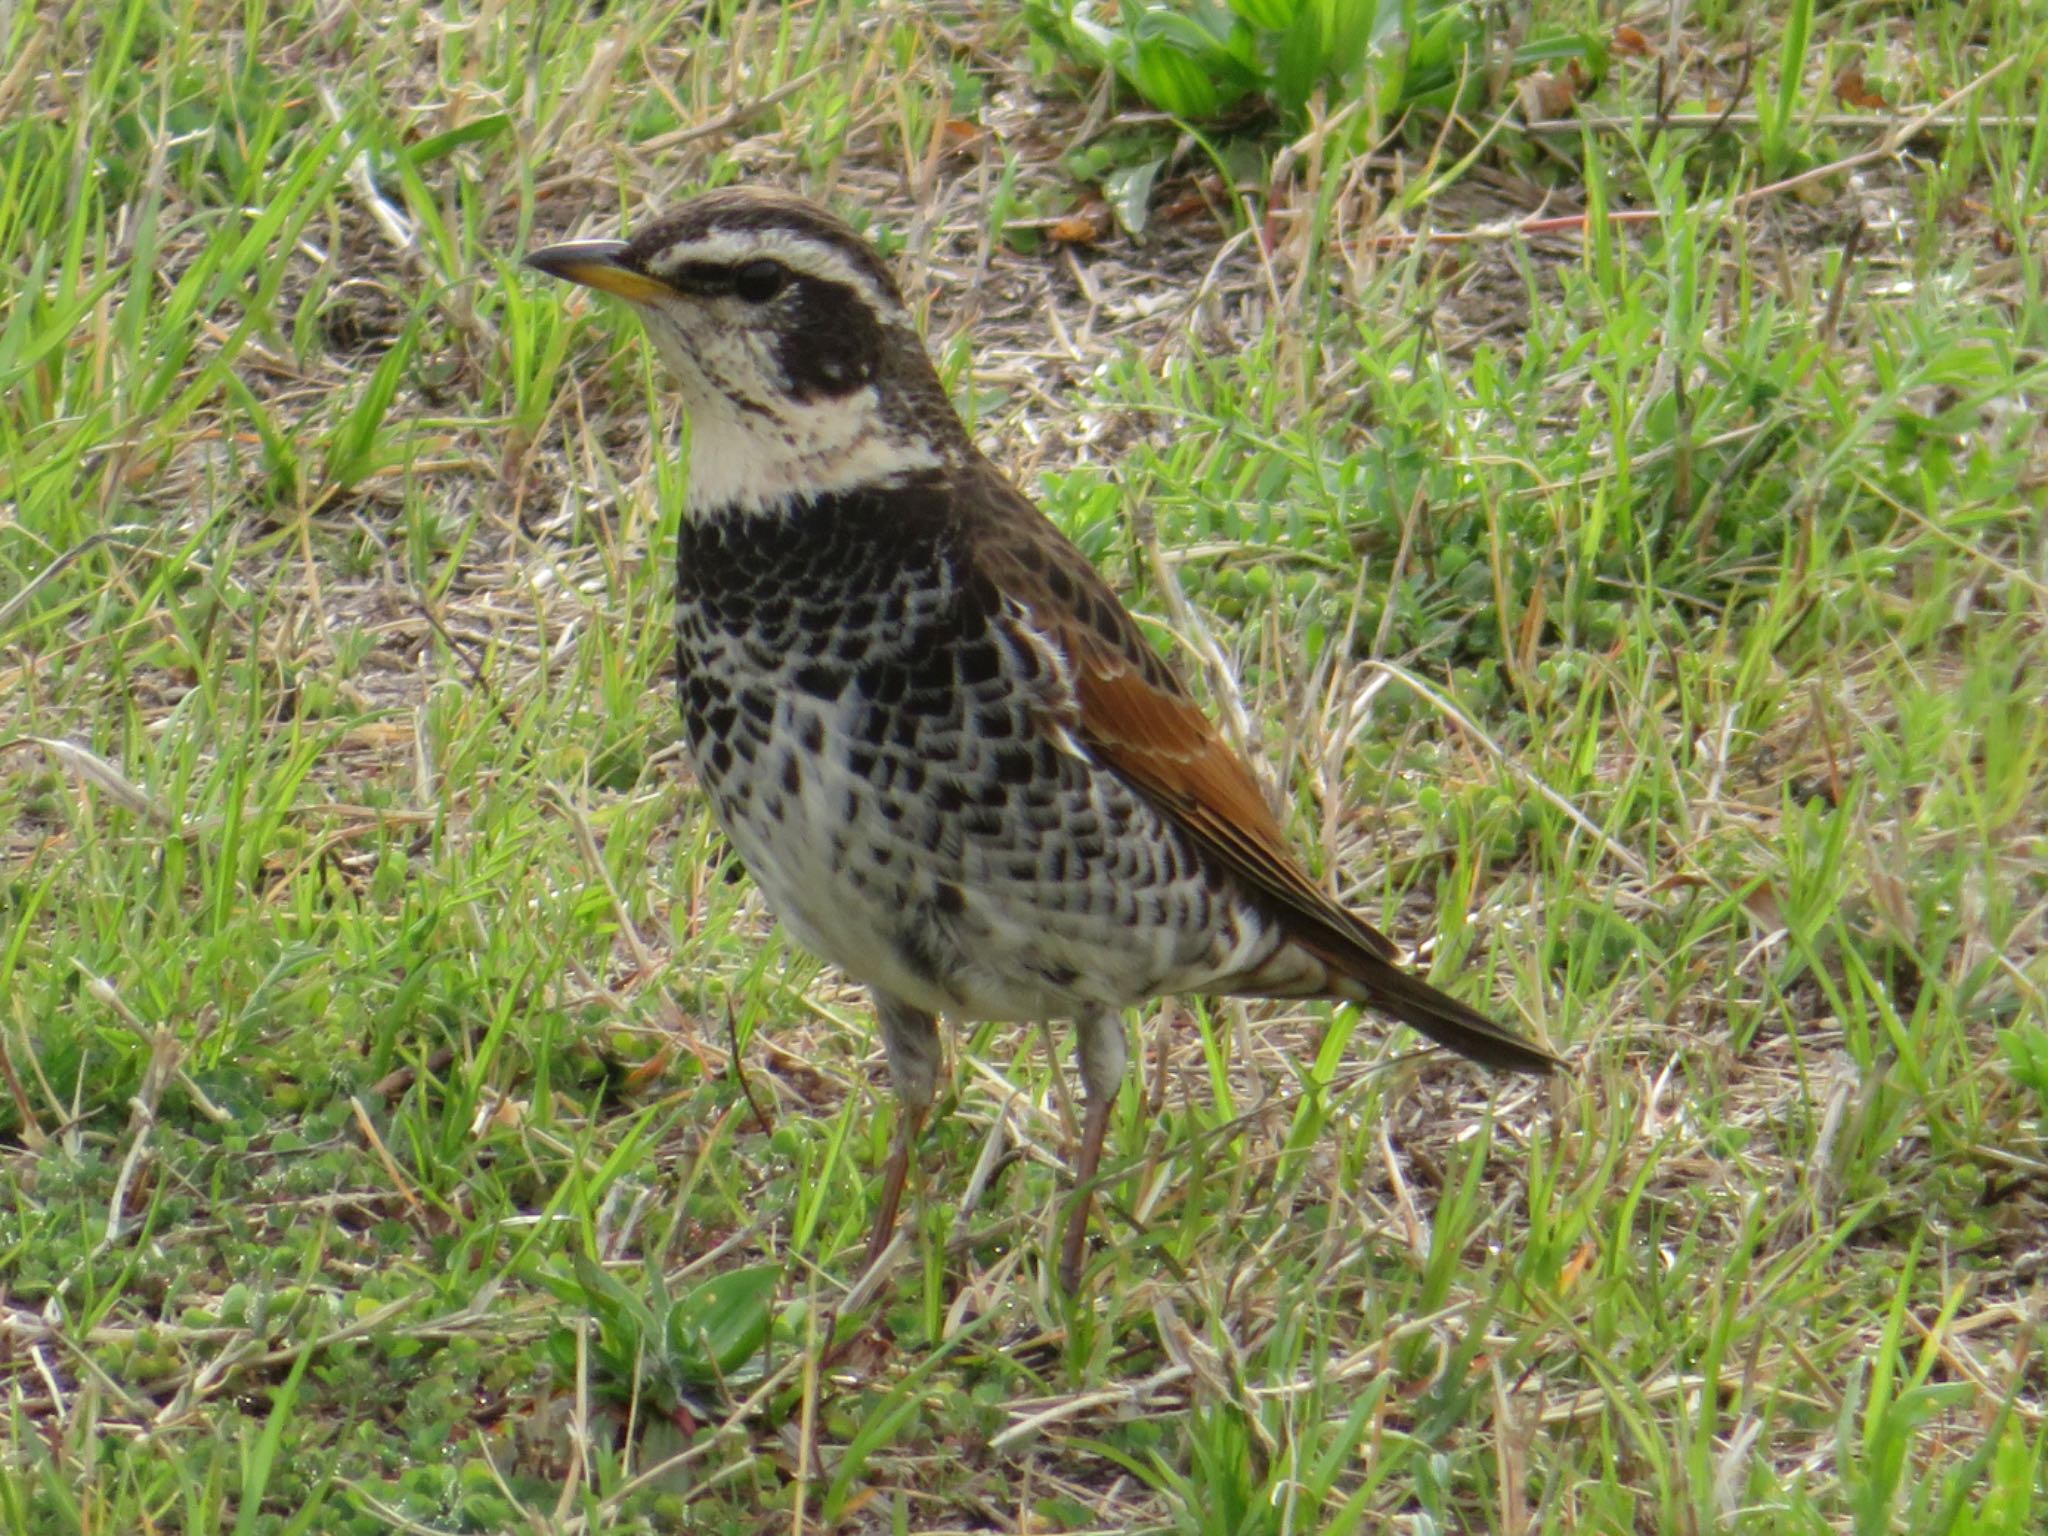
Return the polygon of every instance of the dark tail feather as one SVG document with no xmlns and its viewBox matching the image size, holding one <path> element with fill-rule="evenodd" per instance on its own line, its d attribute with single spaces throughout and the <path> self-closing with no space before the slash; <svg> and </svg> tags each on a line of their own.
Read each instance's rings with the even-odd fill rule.
<svg viewBox="0 0 2048 1536">
<path fill-rule="evenodd" d="M 1330 967 L 1333 991 L 1344 1000 L 1370 1007 L 1406 1023 L 1434 1041 L 1489 1068 L 1545 1074 L 1563 1064 L 1559 1058 L 1397 966 L 1374 957 L 1359 954 L 1346 957 L 1350 964 Z"/>
</svg>

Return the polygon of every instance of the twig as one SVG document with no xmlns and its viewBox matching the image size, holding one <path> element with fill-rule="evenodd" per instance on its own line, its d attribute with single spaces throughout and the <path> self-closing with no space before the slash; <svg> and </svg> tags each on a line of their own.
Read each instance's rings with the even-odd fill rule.
<svg viewBox="0 0 2048 1536">
<path fill-rule="evenodd" d="M 1922 113 L 1897 123 L 1874 147 L 1736 196 L 1723 205 L 1726 212 L 1737 211 L 1765 198 L 1890 157 L 1932 123 L 1943 119 L 1956 104 L 1980 90 L 2014 63 L 2017 55 L 2008 56 Z"/>
<path fill-rule="evenodd" d="M 1038 1435 L 1045 1430 L 1096 1408 L 1123 1405 L 1142 1409 L 1155 1392 L 1194 1374 L 1189 1366 L 1176 1363 L 1165 1367 L 1150 1376 L 1124 1386 L 1102 1388 L 1057 1400 L 1050 1406 L 1017 1419 L 989 1440 L 989 1450 L 997 1452 Z"/>
<path fill-rule="evenodd" d="M 393 1187 L 416 1217 L 424 1213 L 424 1206 L 398 1168 L 393 1158 L 370 1118 L 359 1097 L 351 1095 L 349 1102 L 359 1130 L 381 1164 Z"/>
<path fill-rule="evenodd" d="M 456 639 L 430 605 L 422 599 L 415 598 L 414 607 L 461 662 L 499 720 L 509 730 L 515 728 L 516 723 L 500 699 L 490 679 L 466 645 Z"/>
<path fill-rule="evenodd" d="M 821 1351 L 818 1312 L 814 1306 L 805 1306 L 806 1334 L 801 1358 L 803 1363 L 800 1388 L 794 1488 L 791 1503 L 791 1536 L 802 1536 L 808 1501 L 808 1488 L 816 1456 L 817 1408 Z M 832 1341 L 830 1328 L 823 1335 L 823 1346 L 828 1349 Z M 836 1328 L 836 1314 L 828 1309 L 827 1321 Z"/>
<path fill-rule="evenodd" d="M 2048 585 L 2025 570 L 2002 560 L 1982 542 L 1964 538 L 1931 520 L 1922 512 L 1898 498 L 1894 493 L 1861 471 L 1855 471 L 1854 476 L 1859 486 L 1875 498 L 1882 501 L 1901 517 L 1916 523 L 1929 535 L 1947 544 L 1965 559 L 1983 564 L 1996 572 L 2001 579 L 2030 590 L 2038 602 L 2048 602 Z M 2034 990 L 2031 983 L 2024 983 L 2030 992 Z M 2023 973 L 2015 971 L 2015 976 L 2023 978 Z"/>
<path fill-rule="evenodd" d="M 1582 213 L 1539 217 L 1483 224 L 1466 230 L 1388 231 L 1372 235 L 1367 242 L 1382 249 L 1425 243 L 1432 245 L 1453 245 L 1486 241 L 1502 241 L 1548 234 L 1583 231 L 1590 216 Z M 1662 209 L 1612 210 L 1606 216 L 1609 226 L 1656 222 L 1666 217 Z"/>
<path fill-rule="evenodd" d="M 1724 108 L 1714 121 L 1716 131 L 1724 129 L 1735 113 L 1736 107 L 1751 87 L 1757 58 L 1757 50 L 1753 46 L 1745 51 L 1742 62 L 1742 72 Z M 1668 112 L 1660 121 L 1668 123 Z"/>
<path fill-rule="evenodd" d="M 111 1011 L 149 1045 L 150 1056 L 137 1092 L 130 1100 L 129 1145 L 110 1196 L 106 1229 L 92 1251 L 95 1257 L 112 1247 L 125 1234 L 124 1208 L 147 1151 L 164 1087 L 176 1072 L 180 1050 L 176 1036 L 162 1023 L 149 1027 L 131 1009 L 113 985 L 74 959 L 87 993 Z"/>
<path fill-rule="evenodd" d="M 758 1126 L 764 1135 L 773 1134 L 773 1124 L 756 1099 L 742 1064 L 742 1051 L 730 995 L 725 998 L 725 1014 L 730 1044 L 728 1069 L 738 1084 L 755 1116 Z"/>
<path fill-rule="evenodd" d="M 385 198 L 375 182 L 368 153 L 344 130 L 348 159 L 344 177 L 389 244 L 409 257 L 417 254 L 416 233 L 408 216 Z M 332 121 L 344 126 L 348 116 L 330 88 L 321 85 L 318 94 Z"/>
<path fill-rule="evenodd" d="M 1689 131 L 1708 135 L 1760 126 L 1759 113 L 1728 111 L 1713 117 L 1701 116 L 1663 119 L 1662 123 L 1635 116 L 1596 115 L 1528 120 L 1520 125 L 1524 132 L 1543 135 L 1570 135 L 1586 131 L 1623 134 L 1639 127 L 1653 127 L 1660 131 Z M 2030 131 L 2040 123 L 2038 114 L 1986 114 L 1975 117 L 1943 116 L 1918 121 L 1913 138 L 1975 126 L 1981 129 L 2017 128 Z M 1879 126 L 1885 120 L 1871 113 L 1824 113 L 1807 120 L 1811 127 L 1840 130 Z"/>
<path fill-rule="evenodd" d="M 40 748 L 80 782 L 96 787 L 116 803 L 170 833 L 182 836 L 190 834 L 181 817 L 155 800 L 111 762 L 86 748 L 65 740 L 35 736 L 22 736 L 0 741 L 0 754 L 25 746 Z"/>
<path fill-rule="evenodd" d="M 1189 603 L 1172 571 L 1167 566 L 1155 516 L 1144 495 L 1129 499 L 1130 520 L 1135 541 L 1145 553 L 1150 571 L 1177 633 L 1200 660 L 1228 738 L 1242 755 L 1248 755 L 1253 734 L 1236 675 L 1209 627 Z"/>
<path fill-rule="evenodd" d="M 27 114 L 29 109 L 15 110 L 15 98 L 23 92 L 24 84 L 35 77 L 49 31 L 31 27 L 20 45 L 21 51 L 14 64 L 0 80 L 0 113 L 9 121 L 16 121 Z"/>
<path fill-rule="evenodd" d="M 1831 346 L 1836 335 L 1849 281 L 1865 231 L 1865 221 L 1859 216 L 1852 225 L 1844 241 L 1839 267 L 1819 333 L 1819 338 L 1823 347 Z"/>
<path fill-rule="evenodd" d="M 658 153 L 731 129 L 806 88 L 824 73 L 828 66 L 820 65 L 753 100 L 733 105 L 715 116 L 696 124 L 653 137 L 638 146 L 641 153 Z M 650 77 L 667 95 L 659 70 L 650 71 Z M 670 96 L 670 105 L 681 113 L 683 105 Z"/>
<path fill-rule="evenodd" d="M 124 1210 L 129 1194 L 147 1151 L 151 1133 L 156 1122 L 156 1107 L 165 1074 L 158 1070 L 157 1050 L 153 1044 L 151 1065 L 145 1074 L 143 1090 L 130 1099 L 129 1145 L 109 1199 L 109 1210 L 105 1231 L 93 1251 L 95 1257 L 117 1243 L 124 1234 Z M 175 1043 L 168 1030 L 158 1029 L 159 1042 L 171 1042 L 170 1051 L 175 1052 Z"/>
<path fill-rule="evenodd" d="M 639 934 L 631 912 L 612 877 L 594 830 L 580 807 L 559 789 L 552 794 L 571 827 L 574 839 L 584 859 L 604 888 L 626 944 L 639 971 L 644 975 L 655 974 L 662 966 Z"/>
<path fill-rule="evenodd" d="M 30 1152 L 38 1152 L 46 1145 L 49 1139 L 40 1126 L 21 1079 L 14 1065 L 8 1045 L 8 1036 L 4 1029 L 0 1029 L 0 1077 L 4 1079 L 19 1118 L 21 1140 Z"/>
<path fill-rule="evenodd" d="M 1664 32 L 1663 47 L 1658 55 L 1655 85 L 1656 113 L 1656 131 L 1661 132 L 1671 110 L 1676 104 L 1684 74 L 1682 54 L 1686 32 L 1686 0 L 1669 0 L 1669 12 Z M 1745 80 L 1749 63 L 1756 51 L 1751 47 L 1744 50 Z M 1733 99 L 1739 99 L 1739 91 Z"/>
<path fill-rule="evenodd" d="M 1673 493 L 1673 519 L 1682 526 L 1689 521 L 1693 506 L 1694 420 L 1693 404 L 1686 388 L 1686 365 L 1681 359 L 1672 366 L 1672 388 L 1675 406 Z"/>
<path fill-rule="evenodd" d="M 2009 56 L 1922 113 L 1897 122 L 1878 143 L 1862 151 L 1745 192 L 1716 205 L 1702 205 L 1701 212 L 1708 219 L 1744 210 L 1753 204 L 1810 183 L 1889 158 L 1923 132 L 1973 121 L 1979 125 L 2034 126 L 2037 117 L 1981 117 L 1970 119 L 1951 117 L 1951 109 L 2010 67 L 2016 56 Z M 1514 239 L 1585 228 L 1590 215 L 1578 214 L 1489 224 L 1462 231 L 1390 231 L 1371 236 L 1372 243 L 1385 249 L 1418 243 L 1447 244 Z M 1640 120 L 1632 119 L 1548 119 L 1522 125 L 1537 132 L 1566 127 L 1635 126 Z M 1657 221 L 1665 216 L 1662 209 L 1614 210 L 1605 215 L 1610 225 Z M 1728 121 L 1755 123 L 1754 114 L 1743 118 L 1730 115 Z M 1850 123 L 1869 123 L 1872 119 L 1851 115 Z M 1668 126 L 1688 126 L 1692 120 L 1678 119 Z M 1717 125 L 1700 119 L 1703 129 Z"/>
</svg>

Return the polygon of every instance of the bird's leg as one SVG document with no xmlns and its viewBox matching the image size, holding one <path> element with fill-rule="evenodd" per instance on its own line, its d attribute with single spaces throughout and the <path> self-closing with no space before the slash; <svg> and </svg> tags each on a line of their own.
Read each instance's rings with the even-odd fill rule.
<svg viewBox="0 0 2048 1536">
<path fill-rule="evenodd" d="M 885 1166 L 882 1192 L 862 1269 L 870 1267 L 883 1255 L 892 1237 L 914 1147 L 927 1114 L 927 1106 L 916 1106 L 905 1102 L 900 1105 L 898 1122 L 889 1158 Z"/>
<path fill-rule="evenodd" d="M 899 1103 L 899 1117 L 891 1153 L 885 1168 L 882 1193 L 863 1268 L 871 1268 L 888 1247 L 894 1229 L 915 1146 L 933 1101 L 941 1050 L 935 1017 L 876 991 L 873 995 L 892 1081 Z"/>
<path fill-rule="evenodd" d="M 1061 1248 L 1059 1271 L 1061 1286 L 1070 1294 L 1078 1290 L 1092 1199 L 1092 1184 L 1098 1172 L 1106 1131 L 1127 1062 L 1127 1040 L 1121 1016 L 1101 1009 L 1077 1018 L 1077 1053 L 1087 1099 L 1081 1141 L 1074 1167 L 1078 1187 Z"/>
</svg>

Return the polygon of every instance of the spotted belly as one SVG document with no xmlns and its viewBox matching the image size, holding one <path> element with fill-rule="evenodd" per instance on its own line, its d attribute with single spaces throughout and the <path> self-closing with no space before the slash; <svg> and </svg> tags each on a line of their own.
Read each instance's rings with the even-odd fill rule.
<svg viewBox="0 0 2048 1536">
<path fill-rule="evenodd" d="M 1163 991 L 1202 990 L 1258 970 L 1281 942 L 1256 905 L 1210 868 L 1190 840 L 1058 725 L 1072 706 L 1060 660 L 997 591 L 951 548 L 946 499 L 874 492 L 801 505 L 778 517 L 736 516 L 686 526 L 679 555 L 677 655 L 686 744 L 715 815 L 770 904 L 798 942 L 856 979 L 924 1010 L 983 1020 L 1053 1018 L 1130 1005 Z"/>
<path fill-rule="evenodd" d="M 779 918 L 797 942 L 860 981 L 926 1010 L 981 1020 L 1063 1018 L 1098 1007 L 1125 1008 L 1163 991 L 1196 990 L 1254 967 L 1273 946 L 1255 910 L 1219 891 L 1184 838 L 1114 776 L 1047 740 L 1016 742 L 1026 720 L 918 720 L 865 699 L 851 680 L 844 696 L 823 700 L 787 684 L 736 687 L 733 708 L 691 732 L 691 751 L 717 819 Z"/>
</svg>

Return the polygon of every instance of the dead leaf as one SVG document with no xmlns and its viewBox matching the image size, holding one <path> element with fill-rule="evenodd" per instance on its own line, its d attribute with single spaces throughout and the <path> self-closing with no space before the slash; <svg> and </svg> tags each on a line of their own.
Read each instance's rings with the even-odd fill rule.
<svg viewBox="0 0 2048 1536">
<path fill-rule="evenodd" d="M 1598 1250 L 1596 1245 L 1589 1241 L 1582 1244 L 1562 1268 L 1558 1276 L 1557 1291 L 1562 1294 L 1570 1291 L 1598 1257 Z"/>
<path fill-rule="evenodd" d="M 1867 85 L 1862 68 L 1859 64 L 1851 63 L 1843 67 L 1837 74 L 1833 83 L 1833 91 L 1838 102 L 1846 106 L 1872 110 L 1886 110 L 1890 104 L 1884 96 Z"/>
<path fill-rule="evenodd" d="M 1909 947 L 1916 944 L 1920 936 L 1919 912 L 1911 885 L 1895 871 L 1897 866 L 1881 858 L 1871 860 L 1867 873 L 1873 905 L 1895 935 Z"/>
<path fill-rule="evenodd" d="M 1741 904 L 1756 926 L 1768 934 L 1776 934 L 1783 931 L 1785 925 L 1784 908 L 1777 892 L 1768 882 L 1759 882 L 1757 886 L 1742 896 Z"/>
<path fill-rule="evenodd" d="M 943 152 L 949 154 L 960 154 L 968 152 L 977 147 L 985 132 L 982 125 L 971 120 L 959 119 L 947 119 L 940 124 L 939 133 Z"/>
<path fill-rule="evenodd" d="M 664 1076 L 675 1059 L 677 1052 L 673 1042 L 664 1041 L 649 1059 L 628 1069 L 624 1075 L 624 1087 L 629 1092 L 635 1093 L 645 1090 L 650 1083 L 657 1082 Z"/>
<path fill-rule="evenodd" d="M 1580 82 L 1576 72 L 1576 61 L 1572 61 L 1574 68 L 1562 74 L 1547 70 L 1536 70 L 1521 81 L 1518 89 L 1520 102 L 1525 118 L 1532 121 L 1557 119 L 1569 115 L 1578 99 Z"/>
<path fill-rule="evenodd" d="M 492 1129 L 517 1130 L 526 1120 L 529 1107 L 527 1101 L 507 1096 L 500 1096 L 486 1089 L 479 1099 L 470 1127 L 472 1138 L 479 1138 Z"/>
<path fill-rule="evenodd" d="M 1048 237 L 1055 242 L 1071 245 L 1094 245 L 1107 236 L 1113 224 L 1113 213 L 1107 201 L 1095 200 L 1076 211 L 1054 221 L 1047 230 Z"/>
<path fill-rule="evenodd" d="M 349 748 L 386 750 L 410 744 L 416 734 L 412 724 L 389 721 L 373 721 L 350 729 L 343 734 L 342 745 Z"/>
</svg>

